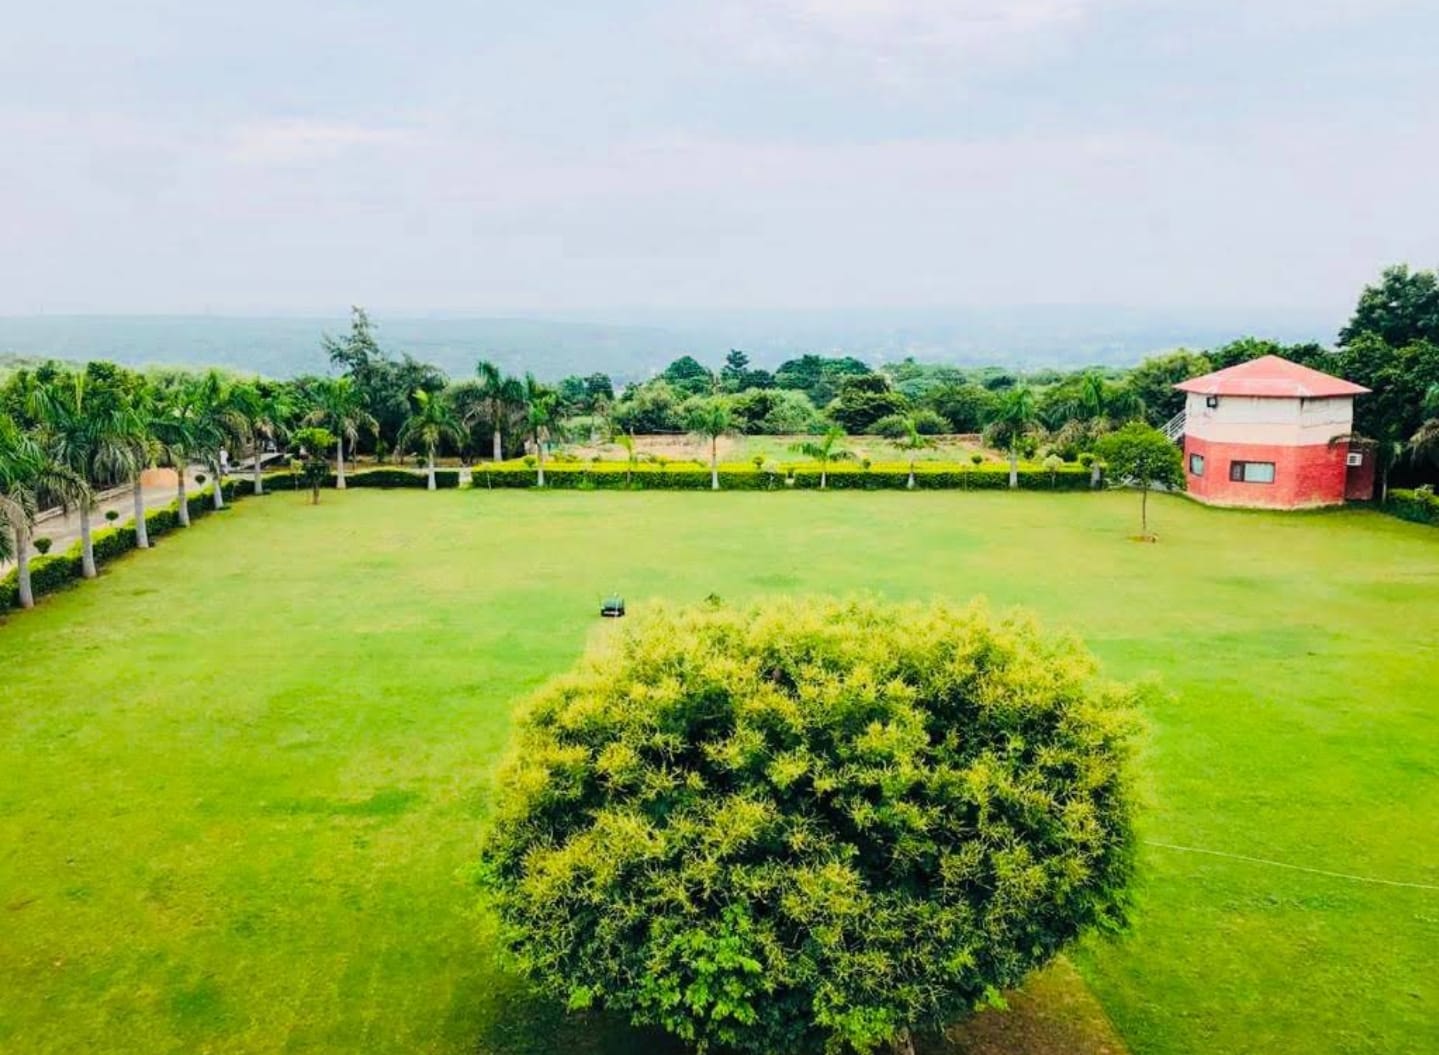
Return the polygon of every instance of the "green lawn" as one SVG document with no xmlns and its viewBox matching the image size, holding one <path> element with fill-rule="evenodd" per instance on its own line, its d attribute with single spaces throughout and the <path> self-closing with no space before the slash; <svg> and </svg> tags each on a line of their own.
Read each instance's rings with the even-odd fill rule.
<svg viewBox="0 0 1439 1055">
<path fill-rule="evenodd" d="M 516 697 L 570 662 L 600 626 L 597 600 L 618 589 L 638 612 L 646 599 L 869 590 L 896 597 L 987 595 L 1080 631 L 1115 677 L 1158 676 L 1168 694 L 1153 710 L 1144 756 L 1144 838 L 1413 883 L 1439 884 L 1439 532 L 1363 511 L 1289 516 L 1213 512 L 1174 498 L 1153 503 L 1160 545 L 1134 544 L 1136 496 L 975 493 L 350 493 L 310 506 L 291 494 L 246 501 L 0 628 L 0 1052 L 634 1052 L 647 1046 L 615 1023 L 570 1021 L 496 970 L 469 874 L 491 773 Z M 1079 967 L 1134 1053 L 1439 1051 L 1439 892 L 1337 879 L 1148 846 L 1132 934 L 1080 952 Z"/>
</svg>

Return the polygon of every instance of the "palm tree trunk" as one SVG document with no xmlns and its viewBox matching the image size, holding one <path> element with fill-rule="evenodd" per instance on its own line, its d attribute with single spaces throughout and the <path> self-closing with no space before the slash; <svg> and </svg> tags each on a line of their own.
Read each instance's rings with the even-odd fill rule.
<svg viewBox="0 0 1439 1055">
<path fill-rule="evenodd" d="M 537 458 L 537 486 L 542 489 L 545 485 L 544 464 L 544 443 L 537 440 L 536 444 Z"/>
<path fill-rule="evenodd" d="M 336 443 L 336 457 L 337 461 L 336 484 L 336 488 L 341 490 L 346 489 L 346 479 L 345 475 L 343 437 L 338 437 Z"/>
<path fill-rule="evenodd" d="M 435 464 L 434 457 L 434 451 L 431 447 L 428 453 L 428 463 L 427 490 L 432 491 L 436 490 Z"/>
<path fill-rule="evenodd" d="M 1147 503 L 1148 487 L 1146 486 L 1141 489 L 1141 494 L 1142 534 L 1148 538 L 1147 517 Z"/>
<path fill-rule="evenodd" d="M 494 461 L 498 462 L 503 460 L 502 441 L 502 436 L 501 431 L 498 427 L 493 430 L 493 446 L 492 453 Z"/>
<path fill-rule="evenodd" d="M 1091 489 L 1098 489 L 1101 481 L 1101 468 L 1099 463 L 1096 461 L 1091 463 L 1090 482 Z"/>
<path fill-rule="evenodd" d="M 1009 452 L 1009 489 L 1017 489 L 1018 485 L 1017 468 L 1017 449 L 1011 448 Z"/>
<path fill-rule="evenodd" d="M 212 467 L 213 473 L 213 506 L 215 510 L 223 510 L 225 506 L 223 495 L 223 479 L 219 469 L 219 463 L 217 458 L 216 465 Z"/>
<path fill-rule="evenodd" d="M 258 496 L 264 494 L 261 466 L 261 445 L 257 438 L 253 445 L 254 462 L 253 467 L 253 493 Z"/>
<path fill-rule="evenodd" d="M 827 483 L 827 461 L 822 459 L 821 462 L 821 473 L 820 488 L 821 490 L 826 489 Z"/>
<path fill-rule="evenodd" d="M 710 463 L 712 483 L 712 490 L 719 490 L 720 488 L 717 467 L 717 437 L 711 437 L 711 456 Z"/>
<path fill-rule="evenodd" d="M 140 472 L 136 472 L 133 481 L 132 491 L 134 511 L 134 527 L 136 538 L 136 547 L 140 549 L 150 548 L 145 512 L 145 501 Z"/>
<path fill-rule="evenodd" d="M 29 560 L 29 551 L 30 541 L 29 532 L 15 528 L 15 550 L 17 567 L 19 602 L 22 609 L 34 608 L 34 599 Z"/>
<path fill-rule="evenodd" d="M 97 575 L 91 533 L 89 496 L 81 498 L 79 510 L 82 548 L 82 574 L 85 579 L 94 579 Z"/>
<path fill-rule="evenodd" d="M 190 520 L 186 484 L 186 477 L 187 467 L 182 461 L 177 470 L 177 476 L 178 480 L 177 491 L 178 498 L 177 503 L 177 514 L 180 525 L 187 528 L 190 526 Z"/>
<path fill-rule="evenodd" d="M 912 456 L 909 463 L 909 474 L 907 484 L 907 489 L 915 489 L 916 485 L 915 474 L 915 461 Z"/>
</svg>

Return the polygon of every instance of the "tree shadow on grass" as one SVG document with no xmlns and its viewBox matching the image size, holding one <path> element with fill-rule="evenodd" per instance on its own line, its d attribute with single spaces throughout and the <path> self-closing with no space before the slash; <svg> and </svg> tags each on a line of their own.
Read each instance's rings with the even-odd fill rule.
<svg viewBox="0 0 1439 1055">
<path fill-rule="evenodd" d="M 662 1032 L 635 1029 L 619 1016 L 597 1012 L 569 1013 L 562 1004 L 530 989 L 523 980 L 512 975 L 497 973 L 488 977 L 465 1016 L 476 1028 L 475 1055 L 668 1055 L 684 1055 L 689 1049 Z"/>
<path fill-rule="evenodd" d="M 1008 1011 L 985 1011 L 947 1031 L 945 1036 L 916 1038 L 919 1055 L 1125 1055 L 1126 1048 L 1093 995 L 1067 960 L 1061 959 L 1030 979 L 1021 991 L 1007 994 Z M 636 1029 L 617 1016 L 600 1013 L 568 1013 L 560 1003 L 533 992 L 520 978 L 499 973 L 486 977 L 463 1014 L 475 1040 L 474 1055 L 686 1055 L 691 1050 L 662 1032 Z"/>
</svg>

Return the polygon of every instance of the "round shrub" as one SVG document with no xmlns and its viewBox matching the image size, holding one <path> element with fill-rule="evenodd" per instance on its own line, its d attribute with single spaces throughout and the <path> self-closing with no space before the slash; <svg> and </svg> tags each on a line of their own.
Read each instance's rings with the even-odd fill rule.
<svg viewBox="0 0 1439 1055">
<path fill-rule="evenodd" d="M 107 510 L 104 514 L 104 519 L 111 524 L 118 520 L 120 515 L 118 511 L 111 509 L 113 510 Z"/>
<path fill-rule="evenodd" d="M 53 540 L 45 536 L 38 536 L 32 539 L 32 544 L 37 553 L 43 556 L 49 553 L 53 544 Z"/>
<path fill-rule="evenodd" d="M 1046 962 L 1084 930 L 1121 922 L 1134 850 L 1126 775 L 1133 692 L 1098 682 L 1093 661 L 1074 638 L 1044 632 L 1022 614 L 994 617 L 986 607 L 785 600 L 749 608 L 660 609 L 609 638 L 535 696 L 522 713 L 482 852 L 481 880 L 499 915 L 504 944 L 523 972 L 573 1009 L 603 1006 L 695 1044 L 758 1053 L 874 1048 L 957 1021 Z"/>
</svg>

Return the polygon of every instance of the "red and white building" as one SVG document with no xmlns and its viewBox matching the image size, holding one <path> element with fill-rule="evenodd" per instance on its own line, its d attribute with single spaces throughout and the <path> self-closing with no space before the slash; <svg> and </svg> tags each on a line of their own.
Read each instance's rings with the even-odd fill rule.
<svg viewBox="0 0 1439 1055">
<path fill-rule="evenodd" d="M 1183 382 L 1174 387 L 1187 394 L 1185 412 L 1165 430 L 1174 437 L 1182 431 L 1188 491 L 1196 500 L 1213 505 L 1290 509 L 1316 507 L 1372 498 L 1374 483 L 1374 451 L 1351 443 L 1354 398 L 1368 393 L 1369 389 L 1272 355 Z"/>
</svg>

